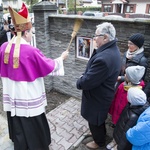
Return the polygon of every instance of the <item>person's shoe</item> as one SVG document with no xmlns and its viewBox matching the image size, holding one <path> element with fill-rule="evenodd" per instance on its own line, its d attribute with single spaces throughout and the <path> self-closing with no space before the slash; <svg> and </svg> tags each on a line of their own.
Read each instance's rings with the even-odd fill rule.
<svg viewBox="0 0 150 150">
<path fill-rule="evenodd" d="M 97 149 L 99 146 L 93 141 L 88 143 L 87 142 L 86 146 L 91 149 Z"/>
<path fill-rule="evenodd" d="M 115 140 L 113 140 L 105 147 L 109 150 L 111 150 L 116 144 Z"/>
</svg>

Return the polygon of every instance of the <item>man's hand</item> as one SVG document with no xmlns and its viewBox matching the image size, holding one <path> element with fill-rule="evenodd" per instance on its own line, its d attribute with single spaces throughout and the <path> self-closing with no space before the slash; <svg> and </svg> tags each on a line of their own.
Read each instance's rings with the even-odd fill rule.
<svg viewBox="0 0 150 150">
<path fill-rule="evenodd" d="M 61 58 L 64 60 L 68 57 L 69 53 L 67 49 L 66 51 L 65 51 L 61 54 Z"/>
</svg>

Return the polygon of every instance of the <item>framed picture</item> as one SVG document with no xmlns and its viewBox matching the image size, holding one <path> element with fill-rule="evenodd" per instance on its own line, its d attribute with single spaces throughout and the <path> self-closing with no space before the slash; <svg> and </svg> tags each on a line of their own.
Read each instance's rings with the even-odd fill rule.
<svg viewBox="0 0 150 150">
<path fill-rule="evenodd" d="M 84 59 L 88 60 L 90 58 L 93 51 L 93 39 L 92 38 L 84 37 L 77 37 L 77 41 L 76 39 L 77 43 L 76 41 L 77 47 L 76 45 L 77 49 L 77 53 L 76 51 L 77 57 L 78 58 Z"/>
</svg>

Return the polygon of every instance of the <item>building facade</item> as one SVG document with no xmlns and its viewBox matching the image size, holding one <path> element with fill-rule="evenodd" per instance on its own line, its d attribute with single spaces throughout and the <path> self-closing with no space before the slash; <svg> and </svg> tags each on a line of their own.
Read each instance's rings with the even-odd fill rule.
<svg viewBox="0 0 150 150">
<path fill-rule="evenodd" d="M 21 8 L 22 4 L 22 0 L 1 0 L 3 9 L 7 11 L 8 10 L 8 6 L 10 6 L 15 9 L 17 9 L 17 10 Z"/>
<path fill-rule="evenodd" d="M 105 12 L 121 13 L 127 14 L 125 13 L 133 14 L 131 13 L 142 14 L 150 14 L 150 0 L 102 0 L 102 11 Z"/>
</svg>

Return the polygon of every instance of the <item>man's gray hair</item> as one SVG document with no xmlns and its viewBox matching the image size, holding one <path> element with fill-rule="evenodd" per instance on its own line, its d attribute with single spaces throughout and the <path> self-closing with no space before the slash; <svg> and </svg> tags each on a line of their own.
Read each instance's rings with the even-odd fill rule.
<svg viewBox="0 0 150 150">
<path fill-rule="evenodd" d="M 110 41 L 115 39 L 116 35 L 116 31 L 114 27 L 111 23 L 105 22 L 104 23 L 97 25 L 97 30 L 99 33 L 108 35 L 108 36 L 110 40 Z"/>
</svg>

